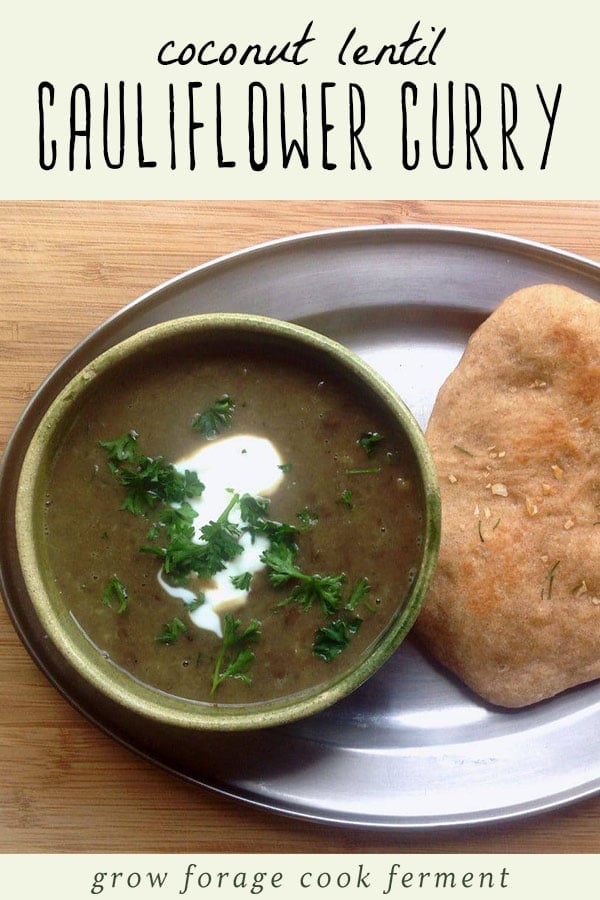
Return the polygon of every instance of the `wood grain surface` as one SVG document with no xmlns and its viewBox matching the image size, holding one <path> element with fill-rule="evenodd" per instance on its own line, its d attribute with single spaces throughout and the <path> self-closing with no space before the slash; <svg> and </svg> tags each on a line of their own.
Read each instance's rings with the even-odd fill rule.
<svg viewBox="0 0 600 900">
<path fill-rule="evenodd" d="M 163 280 L 222 254 L 280 236 L 338 226 L 397 223 L 448 224 L 488 229 L 525 237 L 600 260 L 600 203 L 506 202 L 279 202 L 273 203 L 130 202 L 74 203 L 0 203 L 0 450 L 4 446 L 26 402 L 42 380 L 69 349 L 108 316 Z M 135 756 L 83 719 L 50 685 L 30 659 L 1 606 L 0 611 L 0 852 L 420 852 L 600 852 L 600 797 L 520 821 L 468 829 L 412 834 L 336 828 L 272 815 L 190 785 Z"/>
</svg>

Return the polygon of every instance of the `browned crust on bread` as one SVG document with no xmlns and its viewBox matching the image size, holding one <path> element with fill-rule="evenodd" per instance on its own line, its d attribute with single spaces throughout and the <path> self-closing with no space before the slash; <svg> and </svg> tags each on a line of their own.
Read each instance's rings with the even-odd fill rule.
<svg viewBox="0 0 600 900">
<path fill-rule="evenodd" d="M 561 285 L 540 285 L 510 295 L 472 336 L 457 368 L 441 388 L 426 432 L 440 479 L 443 515 L 441 550 L 437 573 L 415 630 L 430 651 L 485 699 L 506 707 L 520 707 L 554 695 L 570 687 L 600 677 L 600 304 Z"/>
</svg>

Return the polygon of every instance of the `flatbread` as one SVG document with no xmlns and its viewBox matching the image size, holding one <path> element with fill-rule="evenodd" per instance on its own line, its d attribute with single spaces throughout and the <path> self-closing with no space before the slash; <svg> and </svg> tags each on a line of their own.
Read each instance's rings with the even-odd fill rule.
<svg viewBox="0 0 600 900">
<path fill-rule="evenodd" d="M 562 286 L 540 285 L 510 295 L 473 334 L 459 364 L 439 392 L 427 431 L 439 477 L 442 497 L 442 534 L 440 559 L 424 609 L 417 622 L 416 632 L 430 652 L 487 701 L 507 707 L 520 707 L 547 698 L 573 686 L 600 677 L 600 304 Z"/>
</svg>

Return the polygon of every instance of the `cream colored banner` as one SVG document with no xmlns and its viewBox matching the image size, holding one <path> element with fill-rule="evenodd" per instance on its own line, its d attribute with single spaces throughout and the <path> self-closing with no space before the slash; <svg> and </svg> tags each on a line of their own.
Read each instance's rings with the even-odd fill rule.
<svg viewBox="0 0 600 900">
<path fill-rule="evenodd" d="M 105 0 L 95 3 L 55 0 L 51 3 L 25 1 L 10 7 L 3 33 L 2 84 L 1 198 L 266 198 L 494 198 L 593 199 L 600 196 L 597 157 L 599 67 L 597 49 L 598 5 L 585 0 L 555 6 L 536 0 L 506 0 L 494 4 L 471 0 L 382 0 L 285 4 L 271 0 L 210 4 L 181 0 Z"/>
<path fill-rule="evenodd" d="M 170 900 L 207 898 L 218 900 L 257 896 L 270 900 L 281 897 L 331 900 L 415 897 L 421 900 L 432 900 L 450 896 L 455 898 L 502 897 L 512 900 L 527 900 L 540 896 L 560 897 L 572 895 L 575 886 L 578 900 L 596 898 L 600 867 L 600 860 L 595 856 L 491 855 L 261 855 L 184 855 L 85 855 L 7 856 L 0 858 L 0 875 L 5 896 L 70 900 L 97 895 L 104 899 Z"/>
</svg>

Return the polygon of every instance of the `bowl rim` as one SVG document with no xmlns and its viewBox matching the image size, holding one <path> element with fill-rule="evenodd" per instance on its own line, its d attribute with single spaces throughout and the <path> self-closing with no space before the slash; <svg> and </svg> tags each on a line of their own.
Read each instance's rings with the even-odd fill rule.
<svg viewBox="0 0 600 900">
<path fill-rule="evenodd" d="M 31 439 L 24 456 L 17 484 L 15 517 L 17 552 L 26 587 L 34 610 L 46 634 L 74 669 L 104 695 L 121 706 L 163 724 L 206 730 L 226 731 L 269 727 L 294 721 L 322 710 L 350 693 L 371 676 L 398 647 L 412 626 L 419 612 L 436 565 L 440 542 L 441 503 L 434 463 L 424 434 L 409 408 L 387 381 L 353 351 L 342 344 L 305 326 L 262 315 L 218 312 L 187 315 L 149 326 L 103 351 L 73 376 L 48 406 Z M 82 397 L 97 378 L 118 362 L 142 350 L 153 348 L 168 339 L 211 333 L 224 334 L 233 330 L 288 341 L 314 353 L 324 354 L 331 362 L 360 380 L 399 421 L 414 452 L 422 484 L 423 510 L 422 554 L 419 569 L 398 614 L 390 620 L 368 654 L 358 664 L 324 687 L 268 701 L 236 705 L 195 701 L 162 692 L 143 683 L 114 664 L 108 668 L 100 651 L 89 653 L 94 646 L 65 608 L 58 611 L 45 584 L 39 562 L 34 523 L 39 511 L 37 487 L 49 441 L 72 409 L 73 402 Z"/>
</svg>

